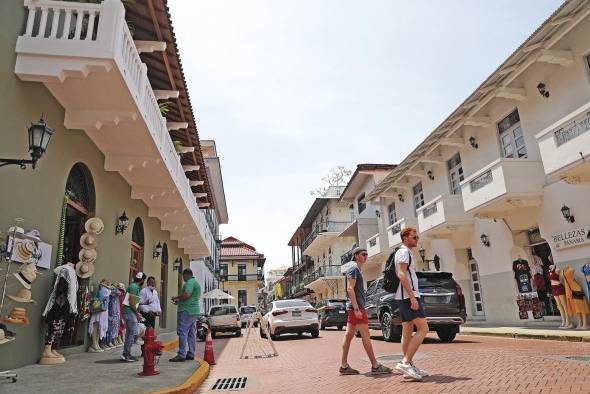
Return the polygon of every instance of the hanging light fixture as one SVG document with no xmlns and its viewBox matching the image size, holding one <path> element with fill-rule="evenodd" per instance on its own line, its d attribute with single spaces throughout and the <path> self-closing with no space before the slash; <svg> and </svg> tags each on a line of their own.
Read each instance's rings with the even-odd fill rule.
<svg viewBox="0 0 590 394">
<path fill-rule="evenodd" d="M 473 136 L 472 135 L 469 139 L 469 143 L 474 149 L 478 149 L 478 144 L 476 138 Z"/>
<path fill-rule="evenodd" d="M 115 231 L 115 235 L 122 234 L 127 230 L 129 223 L 129 219 L 124 211 L 120 217 L 118 217 Z"/>
<path fill-rule="evenodd" d="M 51 138 L 54 132 L 54 130 L 47 126 L 42 114 L 38 123 L 31 123 L 31 125 L 28 129 L 29 151 L 31 158 L 30 160 L 24 159 L 0 159 L 0 167 L 11 165 L 18 165 L 22 169 L 26 169 L 26 165 L 29 164 L 35 170 L 37 161 L 41 158 L 46 151 Z"/>
<path fill-rule="evenodd" d="M 399 193 L 398 196 L 398 198 L 400 202 L 404 202 L 404 197 L 402 193 Z"/>
<path fill-rule="evenodd" d="M 488 237 L 485 233 L 483 234 L 482 234 L 480 238 L 483 245 L 487 247 L 490 247 L 490 242 Z"/>
<path fill-rule="evenodd" d="M 182 258 L 176 258 L 173 263 L 173 271 L 179 271 L 181 269 L 182 265 Z"/>
<path fill-rule="evenodd" d="M 162 253 L 163 249 L 163 248 L 160 242 L 158 242 L 154 249 L 153 253 L 153 257 L 156 258 L 160 257 Z"/>
<path fill-rule="evenodd" d="M 537 88 L 542 97 L 549 98 L 550 96 L 550 94 L 545 83 L 541 82 L 538 83 Z"/>
<path fill-rule="evenodd" d="M 569 207 L 568 206 L 564 204 L 561 209 L 561 212 L 565 220 L 570 223 L 574 223 L 575 221 L 575 219 L 573 215 L 571 215 L 571 211 Z"/>
<path fill-rule="evenodd" d="M 428 170 L 427 173 L 428 178 L 432 181 L 435 179 L 433 173 L 433 171 L 432 170 Z"/>
</svg>

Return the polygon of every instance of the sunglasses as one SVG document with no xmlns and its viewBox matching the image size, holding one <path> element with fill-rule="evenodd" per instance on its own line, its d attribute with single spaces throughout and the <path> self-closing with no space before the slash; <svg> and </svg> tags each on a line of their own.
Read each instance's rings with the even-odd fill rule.
<svg viewBox="0 0 590 394">
<path fill-rule="evenodd" d="M 361 253 L 360 255 L 364 257 L 367 257 L 368 255 L 368 253 Z"/>
<path fill-rule="evenodd" d="M 410 237 L 410 238 L 415 240 L 419 240 L 421 238 L 418 236 L 412 236 L 414 237 Z"/>
</svg>

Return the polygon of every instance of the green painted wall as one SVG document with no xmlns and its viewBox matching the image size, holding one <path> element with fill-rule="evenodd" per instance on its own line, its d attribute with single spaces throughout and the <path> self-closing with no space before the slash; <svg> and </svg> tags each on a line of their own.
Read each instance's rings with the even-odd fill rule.
<svg viewBox="0 0 590 394">
<path fill-rule="evenodd" d="M 106 278 L 112 281 L 127 282 L 130 256 L 131 227 L 135 218 L 140 217 L 143 222 L 145 235 L 144 270 L 148 274 L 160 278 L 160 262 L 152 258 L 153 247 L 158 241 L 167 243 L 169 253 L 168 276 L 168 299 L 177 293 L 177 272 L 172 270 L 172 263 L 176 257 L 181 257 L 188 267 L 188 256 L 181 254 L 176 242 L 170 240 L 168 232 L 160 230 L 160 224 L 157 219 L 149 218 L 147 208 L 142 201 L 131 200 L 129 186 L 119 174 L 103 171 L 104 157 L 82 130 L 66 130 L 63 125 L 64 110 L 41 83 L 21 82 L 14 73 L 16 37 L 24 30 L 26 14 L 21 0 L 0 1 L 0 54 L 0 111 L 2 122 L 0 130 L 0 157 L 28 158 L 26 129 L 29 122 L 37 120 L 43 111 L 48 123 L 55 131 L 46 155 L 40 161 L 36 170 L 27 169 L 23 171 L 15 167 L 0 168 L 0 231 L 6 231 L 16 217 L 25 218 L 24 228 L 38 228 L 44 241 L 53 245 L 52 269 L 55 265 L 61 206 L 68 174 L 74 163 L 83 162 L 89 169 L 93 178 L 96 195 L 96 215 L 105 222 L 105 230 L 98 240 L 98 256 L 94 281 Z M 17 339 L 9 344 L 0 345 L 0 371 L 37 362 L 42 349 L 44 328 L 41 316 L 53 284 L 54 276 L 52 270 L 42 270 L 33 285 L 32 294 L 38 304 L 26 306 L 30 322 L 28 326 L 9 326 L 11 330 L 17 332 Z M 115 236 L 114 232 L 116 220 L 124 209 L 130 219 L 130 227 L 124 235 Z M 176 307 L 167 303 L 167 330 L 176 330 Z M 9 277 L 7 294 L 15 293 L 20 286 L 14 278 Z M 16 304 L 8 299 L 3 312 L 7 313 Z M 84 351 L 84 347 L 63 352 Z M 113 355 L 118 355 L 119 350 L 114 350 Z"/>
</svg>

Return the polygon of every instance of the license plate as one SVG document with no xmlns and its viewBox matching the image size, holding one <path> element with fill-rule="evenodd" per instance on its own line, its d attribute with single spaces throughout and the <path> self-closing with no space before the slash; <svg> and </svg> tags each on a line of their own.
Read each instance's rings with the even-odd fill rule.
<svg viewBox="0 0 590 394">
<path fill-rule="evenodd" d="M 449 304 L 451 300 L 451 296 L 425 296 L 424 299 L 424 303 L 427 304 Z"/>
<path fill-rule="evenodd" d="M 345 314 L 347 312 L 343 310 L 341 310 L 337 313 L 341 314 Z"/>
<path fill-rule="evenodd" d="M 292 316 L 295 317 L 300 317 L 301 315 L 301 311 L 292 311 Z"/>
</svg>

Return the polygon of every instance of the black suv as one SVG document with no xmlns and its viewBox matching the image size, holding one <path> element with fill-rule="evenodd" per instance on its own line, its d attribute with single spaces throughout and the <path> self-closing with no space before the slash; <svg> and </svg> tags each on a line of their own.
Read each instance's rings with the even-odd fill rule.
<svg viewBox="0 0 590 394">
<path fill-rule="evenodd" d="M 416 272 L 419 282 L 419 287 L 424 303 L 426 317 L 431 331 L 436 331 L 439 338 L 444 342 L 452 342 L 459 331 L 460 325 L 464 323 L 466 319 L 465 299 L 460 286 L 453 278 L 451 273 L 445 272 Z M 402 331 L 401 322 L 398 306 L 393 294 L 389 293 L 382 289 L 383 278 L 379 277 L 366 289 L 366 306 L 369 322 L 369 328 L 381 330 L 385 340 L 391 342 L 400 340 Z"/>
<path fill-rule="evenodd" d="M 316 308 L 318 311 L 319 324 L 321 331 L 327 327 L 336 326 L 340 331 L 347 324 L 346 299 L 329 299 L 325 300 L 317 301 Z"/>
</svg>

